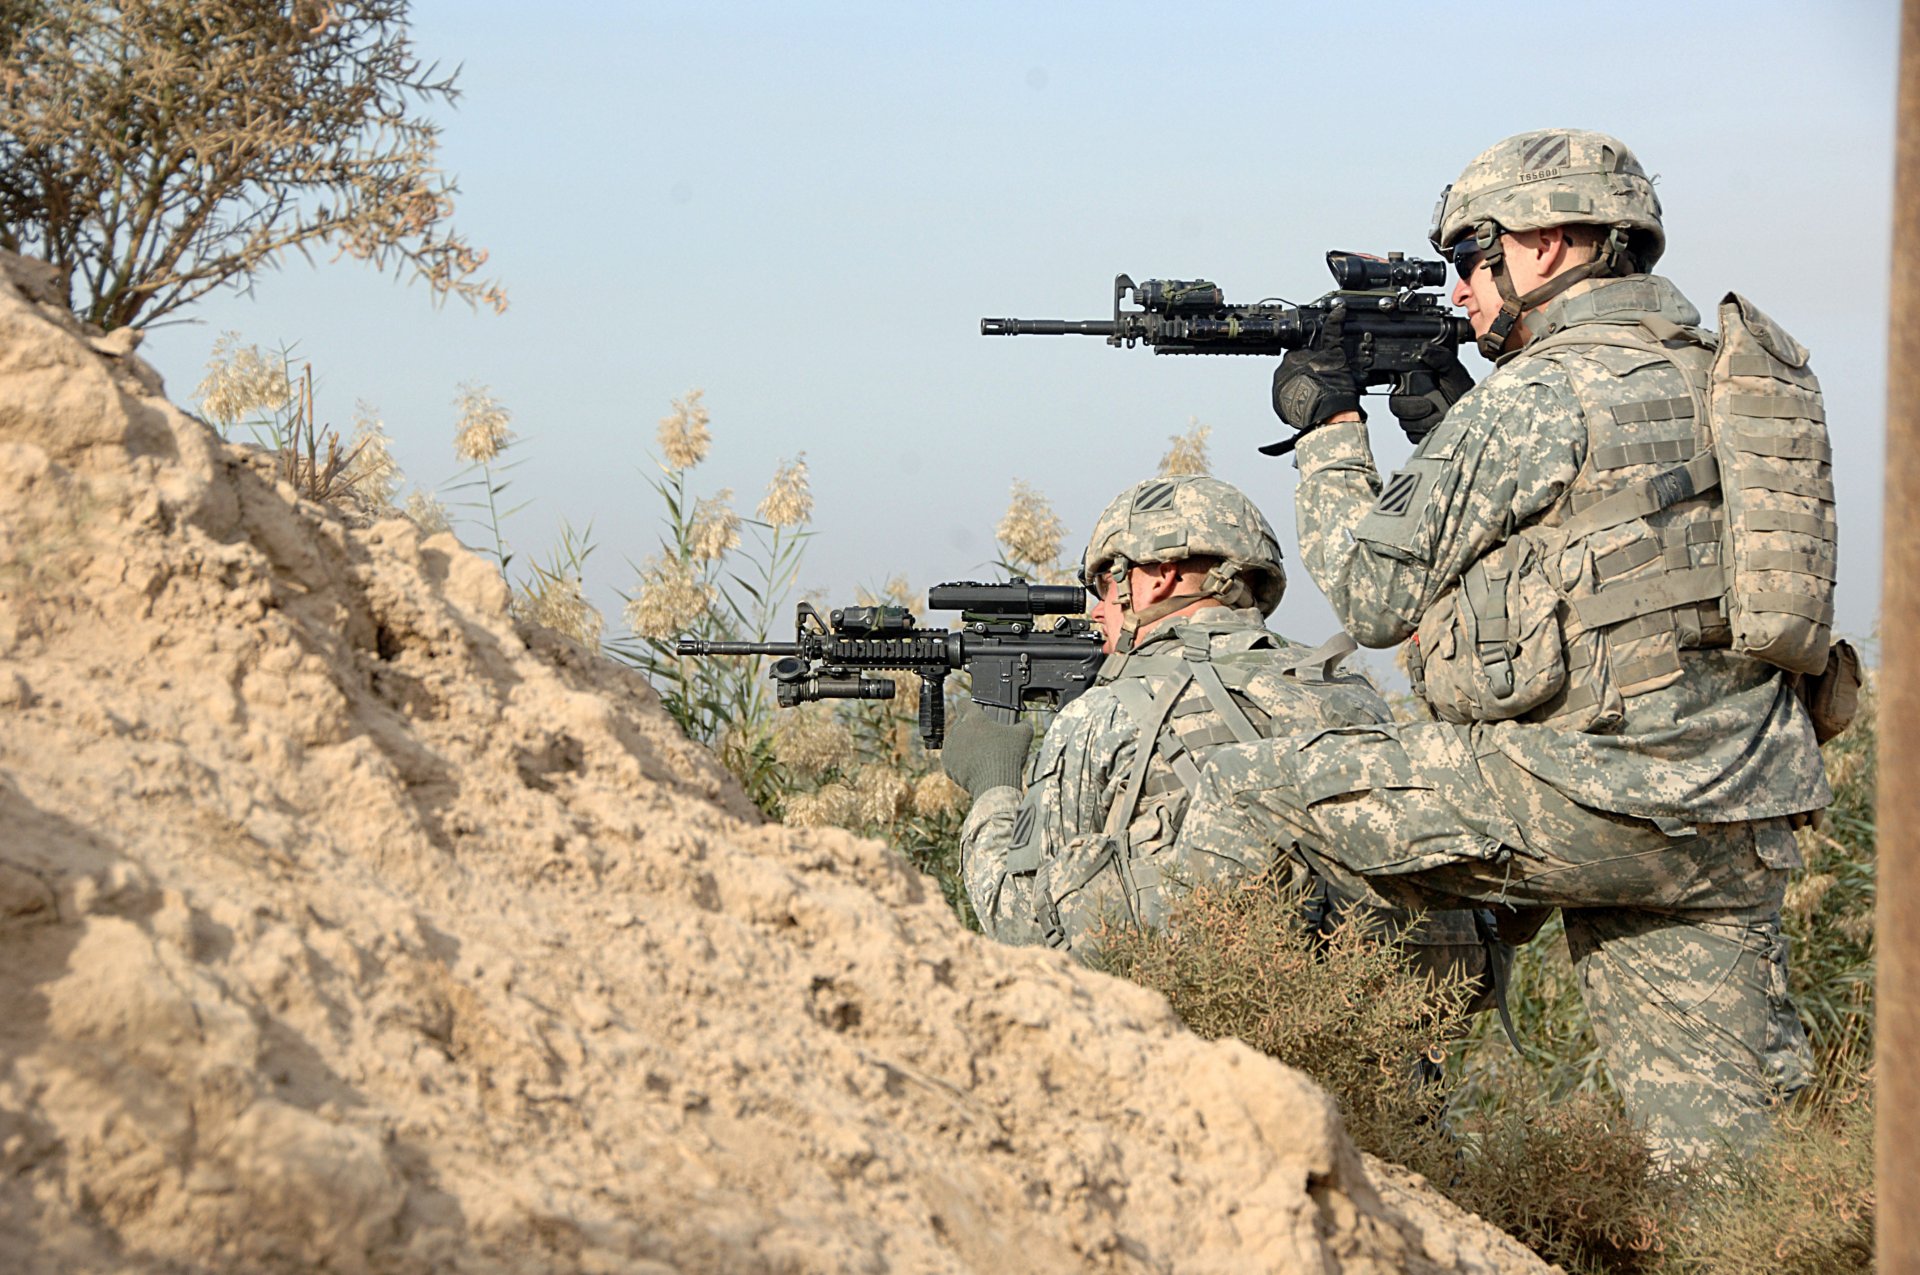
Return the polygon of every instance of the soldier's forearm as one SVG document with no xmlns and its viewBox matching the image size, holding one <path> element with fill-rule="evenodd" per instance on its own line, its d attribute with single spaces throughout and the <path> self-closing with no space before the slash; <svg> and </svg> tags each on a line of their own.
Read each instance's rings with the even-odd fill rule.
<svg viewBox="0 0 1920 1275">
<path fill-rule="evenodd" d="M 1013 786 L 990 787 L 976 799 L 961 829 L 960 858 L 962 880 L 985 933 L 1002 942 L 1033 942 L 1026 933 L 1032 916 L 1031 871 L 1017 875 L 1009 873 L 1008 862 L 1023 794 Z"/>
<path fill-rule="evenodd" d="M 1396 603 L 1424 585 L 1424 579 L 1414 566 L 1353 538 L 1352 530 L 1380 500 L 1381 484 L 1364 425 L 1356 421 L 1326 424 L 1303 439 L 1298 452 L 1301 477 L 1296 498 L 1296 517 L 1302 556 L 1308 571 L 1354 639 L 1369 647 L 1389 646 L 1405 638 L 1415 624 Z"/>
</svg>

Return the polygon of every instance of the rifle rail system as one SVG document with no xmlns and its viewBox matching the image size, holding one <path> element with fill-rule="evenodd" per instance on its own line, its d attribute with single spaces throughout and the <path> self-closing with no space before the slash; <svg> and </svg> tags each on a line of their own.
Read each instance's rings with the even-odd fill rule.
<svg viewBox="0 0 1920 1275">
<path fill-rule="evenodd" d="M 1279 355 L 1318 343 L 1328 323 L 1338 315 L 1347 361 L 1363 393 L 1379 385 L 1392 395 L 1424 396 L 1436 388 L 1436 355 L 1475 340 L 1469 321 L 1449 311 L 1444 296 L 1423 290 L 1445 284 L 1446 264 L 1392 253 L 1385 257 L 1330 250 L 1325 260 L 1338 288 L 1310 304 L 1297 305 L 1277 300 L 1228 305 L 1220 287 L 1208 280 L 1150 279 L 1137 284 L 1125 273 L 1114 278 L 1113 318 L 1090 320 L 982 318 L 982 336 L 1083 335 L 1102 337 L 1114 347 L 1150 346 L 1156 354 Z M 1124 308 L 1130 295 L 1136 309 Z"/>
<path fill-rule="evenodd" d="M 681 656 L 774 656 L 770 672 L 781 708 L 826 699 L 892 699 L 898 690 L 893 679 L 868 675 L 883 671 L 913 672 L 921 678 L 918 730 L 927 749 L 941 748 L 945 729 L 945 678 L 963 668 L 971 674 L 971 698 L 1002 720 L 1011 720 L 1024 708 L 1060 708 L 1091 687 L 1103 658 L 1101 633 L 1083 615 L 1086 594 L 1077 586 L 1040 585 L 1017 579 L 1004 583 L 954 582 L 936 586 L 928 592 L 929 611 L 961 611 L 961 627 L 954 630 L 921 628 L 908 608 L 882 605 L 836 608 L 824 614 L 804 600 L 798 604 L 794 642 L 741 642 L 679 637 L 675 652 Z M 1039 629 L 1035 621 L 1046 615 L 1064 616 L 1053 628 Z"/>
</svg>

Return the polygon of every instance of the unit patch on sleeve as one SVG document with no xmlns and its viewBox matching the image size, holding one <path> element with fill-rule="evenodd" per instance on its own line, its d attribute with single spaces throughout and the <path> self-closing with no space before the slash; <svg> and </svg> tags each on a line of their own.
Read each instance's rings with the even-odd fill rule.
<svg viewBox="0 0 1920 1275">
<path fill-rule="evenodd" d="M 1032 809 L 1023 805 L 1018 813 L 1014 827 L 1011 845 L 1016 848 L 1025 846 L 1031 838 L 1036 820 Z"/>
<path fill-rule="evenodd" d="M 1406 470 L 1396 472 L 1390 476 L 1372 512 L 1378 514 L 1390 516 L 1400 516 L 1405 514 L 1411 506 L 1420 485 L 1420 475 L 1418 471 Z"/>
</svg>

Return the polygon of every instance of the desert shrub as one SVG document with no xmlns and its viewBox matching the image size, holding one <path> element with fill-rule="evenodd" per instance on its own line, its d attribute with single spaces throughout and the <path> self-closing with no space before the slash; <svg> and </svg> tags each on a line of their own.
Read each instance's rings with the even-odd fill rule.
<svg viewBox="0 0 1920 1275">
<path fill-rule="evenodd" d="M 1449 1091 L 1445 1084 L 1418 1077 L 1422 1061 L 1440 1058 L 1463 1022 L 1468 991 L 1463 981 L 1435 983 L 1409 968 L 1403 949 L 1353 919 L 1320 936 L 1308 922 L 1304 895 L 1276 871 L 1238 882 L 1196 885 L 1175 901 L 1166 928 L 1145 931 L 1124 923 L 1108 922 L 1094 936 L 1095 965 L 1163 993 L 1187 1026 L 1207 1040 L 1231 1036 L 1308 1074 L 1334 1095 L 1359 1146 L 1444 1181 L 1450 1170 L 1452 1146 L 1439 1118 Z"/>
<path fill-rule="evenodd" d="M 1776 1138 L 1750 1158 L 1731 1158 L 1695 1188 L 1689 1225 L 1677 1234 L 1666 1269 L 1673 1271 L 1741 1272 L 1765 1271 L 1779 1275 L 1845 1275 L 1872 1270 L 1874 1241 L 1873 1104 L 1865 1089 L 1843 1097 L 1829 1087 L 1826 1101 L 1785 1118 Z"/>
<path fill-rule="evenodd" d="M 104 328 L 155 321 L 222 285 L 244 285 L 259 271 L 319 246 L 424 281 L 434 293 L 504 309 L 503 293 L 475 277 L 486 259 L 448 225 L 456 186 L 436 165 L 438 130 L 420 107 L 457 98 L 454 79 L 420 63 L 409 44 L 407 0 L 11 0 L 0 23 L 0 247 L 41 257 L 61 269 L 74 311 Z"/>
<path fill-rule="evenodd" d="M 1681 1226 L 1687 1188 L 1686 1178 L 1654 1173 L 1648 1148 L 1610 1093 L 1578 1092 L 1556 1097 L 1537 1073 L 1522 1072 L 1510 1078 L 1498 1102 L 1461 1114 L 1463 1149 L 1442 1189 L 1457 1203 L 1494 1223 L 1547 1259 L 1573 1272 L 1648 1272 L 1664 1269 Z"/>
<path fill-rule="evenodd" d="M 1195 887 L 1174 902 L 1166 928 L 1150 932 L 1110 923 L 1098 934 L 1096 965 L 1163 993 L 1188 1027 L 1207 1039 L 1234 1036 L 1311 1076 L 1335 1098 L 1359 1147 L 1426 1175 L 1442 1192 L 1571 1272 L 1854 1271 L 1872 1243 L 1871 1099 L 1859 1085 L 1843 1100 L 1824 1093 L 1784 1119 L 1779 1136 L 1757 1152 L 1676 1171 L 1655 1172 L 1646 1144 L 1606 1085 L 1583 1080 L 1577 1057 L 1554 1057 L 1536 1037 L 1527 1057 L 1495 1073 L 1464 1071 L 1457 1058 L 1438 1075 L 1415 1076 L 1418 1060 L 1443 1058 L 1463 1026 L 1461 986 L 1434 982 L 1410 969 L 1397 946 L 1350 924 L 1325 937 L 1310 931 L 1299 894 L 1268 877 Z M 1544 966 L 1530 995 L 1544 1018 L 1553 1002 L 1571 1009 L 1554 967 Z M 1583 1034 L 1570 1028 L 1545 1039 L 1586 1052 Z"/>
</svg>

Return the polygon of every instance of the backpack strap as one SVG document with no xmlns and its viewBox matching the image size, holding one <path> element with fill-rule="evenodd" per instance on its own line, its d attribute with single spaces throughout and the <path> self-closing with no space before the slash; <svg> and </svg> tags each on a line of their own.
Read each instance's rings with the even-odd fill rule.
<svg viewBox="0 0 1920 1275">
<path fill-rule="evenodd" d="M 1302 680 L 1325 683 L 1335 681 L 1341 662 L 1359 648 L 1356 640 L 1343 628 L 1321 644 L 1305 651 L 1293 659 L 1278 666 L 1282 673 Z"/>
<path fill-rule="evenodd" d="M 1239 704 L 1230 693 L 1212 659 L 1203 635 L 1197 635 L 1200 641 L 1187 641 L 1185 656 L 1192 679 L 1200 686 L 1213 710 L 1224 722 L 1238 743 L 1252 743 L 1264 738 L 1264 733 L 1255 727 Z"/>
<path fill-rule="evenodd" d="M 1192 679 L 1190 667 L 1183 664 L 1180 673 L 1170 678 L 1141 711 L 1128 701 L 1144 699 L 1144 684 L 1136 680 L 1113 684 L 1122 704 L 1135 719 L 1140 731 L 1132 767 L 1121 796 L 1109 810 L 1104 835 L 1116 841 L 1121 839 L 1137 808 L 1148 774 L 1158 739 L 1175 703 Z M 1121 686 L 1129 686 L 1131 690 L 1121 691 Z"/>
</svg>

